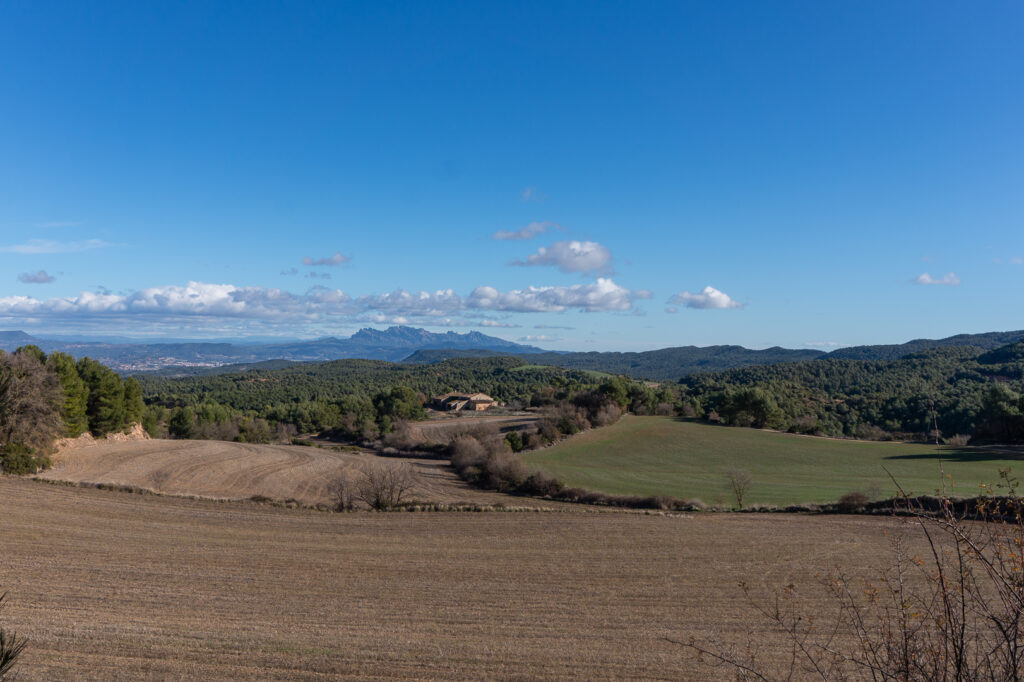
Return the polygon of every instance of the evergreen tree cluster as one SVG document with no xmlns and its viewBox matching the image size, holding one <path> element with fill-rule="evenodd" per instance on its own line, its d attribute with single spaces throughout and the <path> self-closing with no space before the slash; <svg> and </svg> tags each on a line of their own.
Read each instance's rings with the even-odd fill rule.
<svg viewBox="0 0 1024 682">
<path fill-rule="evenodd" d="M 135 379 L 122 380 L 116 372 L 93 360 L 85 357 L 76 362 L 69 354 L 55 352 L 48 355 L 36 346 L 23 346 L 10 355 L 0 351 L 0 470 L 9 473 L 30 473 L 48 464 L 47 455 L 57 437 L 76 437 L 88 431 L 97 437 L 119 431 L 141 421 L 144 409 L 141 387 Z"/>
</svg>

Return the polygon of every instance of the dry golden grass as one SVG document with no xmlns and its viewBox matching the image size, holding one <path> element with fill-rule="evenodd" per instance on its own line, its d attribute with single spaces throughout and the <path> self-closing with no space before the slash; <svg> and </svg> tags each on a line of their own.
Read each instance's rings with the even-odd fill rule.
<svg viewBox="0 0 1024 682">
<path fill-rule="evenodd" d="M 396 467 L 406 463 L 412 471 L 414 486 L 406 498 L 425 502 L 451 504 L 462 503 L 485 505 L 511 502 L 507 496 L 478 490 L 461 481 L 442 461 L 386 458 L 363 452 L 340 451 L 302 446 L 245 444 L 219 441 L 180 440 L 146 440 L 129 442 L 105 442 L 64 451 L 53 458 L 54 467 L 40 473 L 40 478 L 59 481 L 114 484 L 148 489 L 165 494 L 197 496 L 221 499 L 247 499 L 257 494 L 279 500 L 293 499 L 307 505 L 330 504 L 329 483 L 340 474 L 354 481 L 360 478 L 360 469 L 369 466 Z M 552 505 L 517 497 L 511 503 L 544 506 Z"/>
<path fill-rule="evenodd" d="M 684 649 L 666 640 L 717 632 L 728 641 L 742 641 L 752 614 L 736 586 L 741 581 L 770 586 L 811 582 L 811 574 L 838 564 L 855 573 L 869 573 L 888 551 L 883 531 L 899 527 L 898 522 L 864 517 L 708 514 L 676 517 L 627 513 L 327 513 L 236 503 L 135 495 L 0 477 L 0 516 L 3 520 L 0 586 L 11 593 L 5 622 L 32 640 L 20 671 L 26 680 L 183 678 L 202 679 L 709 679 Z M 762 628 L 756 638 L 770 647 L 784 641 Z"/>
</svg>

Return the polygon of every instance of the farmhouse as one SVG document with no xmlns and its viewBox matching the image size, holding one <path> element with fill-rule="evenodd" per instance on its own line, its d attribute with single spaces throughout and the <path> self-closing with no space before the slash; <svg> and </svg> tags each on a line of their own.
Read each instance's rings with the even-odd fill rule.
<svg viewBox="0 0 1024 682">
<path fill-rule="evenodd" d="M 445 411 L 484 411 L 495 405 L 495 400 L 486 394 L 480 393 L 471 393 L 451 392 L 434 397 L 433 402 L 433 407 L 438 410 Z"/>
</svg>

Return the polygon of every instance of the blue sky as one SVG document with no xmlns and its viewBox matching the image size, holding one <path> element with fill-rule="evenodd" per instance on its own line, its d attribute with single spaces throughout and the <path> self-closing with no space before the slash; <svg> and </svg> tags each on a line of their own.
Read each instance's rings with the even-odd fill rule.
<svg viewBox="0 0 1024 682">
<path fill-rule="evenodd" d="M 363 326 L 410 325 L 486 333 L 560 350 L 636 350 L 687 344 L 824 347 L 1024 328 L 1020 301 L 1024 282 L 1024 5 L 1014 2 L 601 3 L 593 2 L 60 3 L 7 2 L 0 6 L 0 327 L 35 333 L 160 337 L 345 336 Z"/>
</svg>

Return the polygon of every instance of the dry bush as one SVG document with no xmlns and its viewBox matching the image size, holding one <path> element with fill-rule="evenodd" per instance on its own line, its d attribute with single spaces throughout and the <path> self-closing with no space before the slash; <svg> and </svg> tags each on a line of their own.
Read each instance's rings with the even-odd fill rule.
<svg viewBox="0 0 1024 682">
<path fill-rule="evenodd" d="M 275 428 L 275 442 L 282 444 L 291 444 L 293 439 L 297 434 L 297 427 L 293 424 L 282 422 L 278 422 Z"/>
<path fill-rule="evenodd" d="M 868 495 L 859 491 L 852 491 L 840 497 L 837 503 L 838 510 L 842 513 L 855 513 L 863 510 L 869 501 Z"/>
<path fill-rule="evenodd" d="M 12 673 L 17 660 L 24 650 L 27 645 L 27 640 L 24 638 L 20 638 L 14 633 L 0 628 L 0 680 L 8 679 Z M 0 610 L 2 610 L 3 604 L 6 598 L 6 594 L 0 594 Z"/>
<path fill-rule="evenodd" d="M 334 511 L 340 512 L 353 510 L 355 506 L 355 501 L 356 489 L 352 482 L 343 474 L 337 476 L 328 483 L 328 494 L 331 500 Z"/>
<path fill-rule="evenodd" d="M 210 440 L 235 441 L 239 436 L 239 428 L 236 420 L 227 420 L 229 421 L 213 422 L 198 425 L 196 429 L 195 434 L 195 438 L 201 440 Z"/>
<path fill-rule="evenodd" d="M 539 424 L 540 431 L 547 439 L 550 435 L 549 442 L 557 439 L 562 435 L 573 435 L 591 428 L 591 424 L 587 418 L 587 413 L 585 409 L 568 402 L 561 402 L 553 406 L 542 408 Z"/>
<path fill-rule="evenodd" d="M 154 488 L 161 491 L 163 488 L 170 479 L 171 475 L 170 471 L 166 469 L 162 469 L 155 471 L 150 475 L 150 479 Z"/>
<path fill-rule="evenodd" d="M 694 404 L 688 401 L 682 404 L 678 411 L 680 417 L 687 418 L 696 418 L 698 413 Z"/>
<path fill-rule="evenodd" d="M 961 434 L 957 434 L 948 438 L 944 441 L 947 445 L 960 446 L 965 446 L 969 443 L 971 439 L 970 435 Z"/>
<path fill-rule="evenodd" d="M 924 538 L 928 551 L 924 557 L 909 554 L 899 536 L 892 539 L 892 563 L 873 580 L 856 579 L 840 571 L 821 581 L 837 614 L 832 620 L 820 618 L 820 608 L 810 615 L 802 612 L 798 597 L 807 586 L 788 585 L 767 606 L 756 603 L 745 586 L 741 586 L 755 611 L 789 638 L 791 652 L 788 675 L 773 674 L 772 679 L 886 680 L 913 681 L 1020 680 L 1024 675 L 1024 505 L 1016 492 L 1016 484 L 1005 471 L 1000 473 L 1009 495 L 976 499 L 973 509 L 940 495 L 937 513 L 903 494 L 901 509 Z M 705 663 L 730 669 L 738 679 L 770 679 L 761 667 L 757 650 L 722 647 L 719 642 L 690 640 L 686 645 Z"/>
<path fill-rule="evenodd" d="M 394 466 L 376 464 L 366 467 L 356 485 L 355 497 L 375 510 L 387 510 L 397 507 L 412 487 L 412 477 L 409 466 L 405 464 Z"/>
<path fill-rule="evenodd" d="M 449 446 L 452 467 L 461 472 L 471 467 L 479 468 L 487 454 L 487 450 L 474 436 L 463 435 L 454 439 Z"/>
<path fill-rule="evenodd" d="M 655 411 L 656 416 L 673 416 L 676 411 L 673 405 L 665 402 L 661 402 L 656 405 Z M 691 410 L 693 409 L 691 406 Z"/>
<path fill-rule="evenodd" d="M 616 403 L 608 402 L 596 411 L 591 417 L 591 422 L 594 427 L 601 427 L 610 425 L 615 423 L 621 418 L 622 410 Z M 671 406 L 669 406 L 670 412 L 671 415 Z"/>
<path fill-rule="evenodd" d="M 790 432 L 806 434 L 813 434 L 818 428 L 819 420 L 817 416 L 813 415 L 802 415 L 792 420 L 789 429 Z"/>
<path fill-rule="evenodd" d="M 408 452 L 413 451 L 423 445 L 424 441 L 420 437 L 415 436 L 408 422 L 404 420 L 396 420 L 393 424 L 393 430 L 384 436 L 382 440 L 383 444 L 387 447 L 393 448 L 401 452 Z"/>
<path fill-rule="evenodd" d="M 855 433 L 856 437 L 861 440 L 883 441 L 892 439 L 892 434 L 878 426 L 870 424 L 861 424 L 857 426 Z"/>
</svg>

